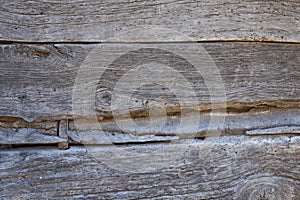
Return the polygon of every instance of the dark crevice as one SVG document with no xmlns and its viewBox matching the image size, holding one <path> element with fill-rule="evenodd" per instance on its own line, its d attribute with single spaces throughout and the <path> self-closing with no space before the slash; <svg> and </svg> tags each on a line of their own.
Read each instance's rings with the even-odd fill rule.
<svg viewBox="0 0 300 200">
<path fill-rule="evenodd" d="M 162 140 L 160 141 L 144 141 L 128 142 L 123 143 L 119 142 L 113 142 L 113 145 L 121 146 L 126 145 L 124 146 L 129 145 L 133 145 L 148 144 L 156 144 L 154 143 L 158 144 L 160 143 L 164 144 L 172 142 L 169 140 Z"/>
<path fill-rule="evenodd" d="M 193 138 L 196 140 L 205 140 L 206 137 L 202 136 L 197 136 Z"/>
<path fill-rule="evenodd" d="M 15 149 L 26 148 L 39 147 L 43 148 L 48 147 L 57 147 L 57 144 L 0 144 L 0 149 Z"/>
<path fill-rule="evenodd" d="M 48 44 L 165 44 L 163 43 L 169 44 L 176 43 L 174 44 L 181 43 L 220 43 L 225 42 L 223 43 L 236 42 L 240 42 L 251 43 L 255 42 L 266 43 L 273 43 L 294 44 L 300 44 L 300 41 L 285 41 L 266 39 L 262 39 L 258 38 L 253 40 L 241 39 L 242 40 L 236 39 L 237 40 L 232 39 L 224 40 L 225 39 L 219 40 L 206 40 L 196 41 L 198 40 L 192 41 L 128 41 L 124 42 L 116 41 L 79 41 L 81 40 L 75 41 L 52 41 L 54 42 L 46 41 L 39 41 L 35 42 L 31 41 L 13 40 L 15 41 L 0 40 L 0 45 L 3 44 L 21 44 L 19 43 L 28 44 L 37 44 L 35 45 Z"/>
<path fill-rule="evenodd" d="M 270 137 L 283 136 L 287 136 L 291 137 L 296 136 L 300 136 L 300 133 L 277 133 L 279 134 L 273 133 L 269 133 L 271 134 L 246 134 L 246 136 L 251 137 Z"/>
</svg>

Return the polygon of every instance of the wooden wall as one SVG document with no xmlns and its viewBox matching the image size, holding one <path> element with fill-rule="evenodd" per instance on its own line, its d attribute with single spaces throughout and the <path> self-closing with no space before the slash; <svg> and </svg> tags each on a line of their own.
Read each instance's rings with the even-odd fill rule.
<svg viewBox="0 0 300 200">
<path fill-rule="evenodd" d="M 139 1 L 101 1 L 49 0 L 35 1 L 0 0 L 0 199 L 206 199 L 300 199 L 300 97 L 300 1 L 247 1 L 227 0 L 175 1 L 171 0 Z M 133 70 L 139 66 L 147 66 L 151 73 L 146 70 L 136 75 Z M 115 88 L 119 89 L 119 101 L 112 107 Z M 123 102 L 127 107 L 128 114 L 123 112 Z M 158 67 L 164 66 L 165 72 Z"/>
</svg>

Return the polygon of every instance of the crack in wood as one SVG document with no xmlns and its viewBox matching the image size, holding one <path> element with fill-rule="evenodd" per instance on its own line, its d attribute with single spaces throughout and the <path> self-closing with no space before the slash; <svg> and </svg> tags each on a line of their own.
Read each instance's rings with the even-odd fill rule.
<svg viewBox="0 0 300 200">
<path fill-rule="evenodd" d="M 165 40 L 159 41 L 107 41 L 83 41 L 85 40 L 79 41 L 68 41 L 58 42 L 60 41 L 55 42 L 43 41 L 39 42 L 35 41 L 26 41 L 16 40 L 12 41 L 8 40 L 1 40 L 0 38 L 0 45 L 18 44 L 39 45 L 53 45 L 57 44 L 68 45 L 76 44 L 80 45 L 95 44 L 161 44 L 192 43 L 230 43 L 234 42 L 255 43 L 272 43 L 293 44 L 300 44 L 300 41 L 279 40 L 275 40 L 271 38 L 246 38 L 244 39 L 208 39 L 204 40 L 184 41 L 186 40 L 178 41 L 163 41 Z"/>
<path fill-rule="evenodd" d="M 185 124 L 187 131 L 181 128 L 181 132 L 176 132 L 176 127 L 180 124 L 181 115 L 171 116 L 163 128 L 157 130 L 152 127 L 145 128 L 141 126 L 134 130 L 129 127 L 125 129 L 120 128 L 114 121 L 99 121 L 102 130 L 97 130 L 91 129 L 83 130 L 76 128 L 76 121 L 72 120 L 61 120 L 57 121 L 57 128 L 51 128 L 52 131 L 57 130 L 57 135 L 44 132 L 46 127 L 52 127 L 54 122 L 40 122 L 34 122 L 38 128 L 27 128 L 32 123 L 22 122 L 17 123 L 13 120 L 21 120 L 14 118 L 7 118 L 9 122 L 5 123 L 6 118 L 2 118 L 2 126 L 0 129 L 1 145 L 36 144 L 50 144 L 57 143 L 59 149 L 67 149 L 70 145 L 79 144 L 90 145 L 94 144 L 96 145 L 131 144 L 164 143 L 188 140 L 203 140 L 212 137 L 235 136 L 240 136 L 244 135 L 254 137 L 266 137 L 271 135 L 275 136 L 286 135 L 294 136 L 300 134 L 300 114 L 298 109 L 276 109 L 271 111 L 255 112 L 229 113 L 225 114 L 211 113 L 200 113 L 200 121 L 197 129 L 192 132 L 188 129 L 189 124 Z M 225 120 L 223 124 L 210 125 L 211 115 L 223 116 Z M 137 122 L 143 124 L 148 123 L 150 118 L 144 118 L 133 119 Z M 193 118 L 193 111 L 188 116 L 188 118 Z M 86 126 L 91 121 L 85 120 Z M 160 120 L 159 117 L 155 120 Z"/>
<path fill-rule="evenodd" d="M 286 134 L 293 135 L 300 135 L 300 126 L 275 126 L 277 127 L 273 127 L 261 129 L 256 129 L 248 130 L 246 131 L 246 135 L 251 136 L 255 136 L 272 135 L 282 135 Z"/>
</svg>

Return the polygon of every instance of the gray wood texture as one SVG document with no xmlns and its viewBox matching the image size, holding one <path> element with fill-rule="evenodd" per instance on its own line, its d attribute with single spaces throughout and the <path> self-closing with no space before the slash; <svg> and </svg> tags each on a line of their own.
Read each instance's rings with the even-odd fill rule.
<svg viewBox="0 0 300 200">
<path fill-rule="evenodd" d="M 54 130 L 50 130 L 50 133 L 46 133 L 42 133 L 46 130 L 42 130 L 30 128 L 20 128 L 16 130 L 5 128 L 0 127 L 0 144 L 28 144 L 53 144 L 61 142 L 67 142 L 67 139 L 53 135 L 51 133 Z"/>
<path fill-rule="evenodd" d="M 96 157 L 83 147 L 73 147 L 64 151 L 52 149 L 26 149 L 4 150 L 0 151 L 0 199 L 110 199 L 237 199 L 283 199 L 299 199 L 300 183 L 300 163 L 299 156 L 300 140 L 299 136 L 255 137 L 239 136 L 218 138 L 217 142 L 213 143 L 205 140 L 189 144 L 176 144 L 171 152 L 160 151 L 164 144 L 146 145 L 132 145 L 128 147 L 118 147 L 128 151 L 151 151 L 159 150 L 162 162 L 177 153 L 179 148 L 188 148 L 186 152 L 174 163 L 159 169 L 151 168 L 153 162 L 160 162 L 152 156 L 134 158 L 137 165 L 149 165 L 149 169 L 142 168 L 135 173 L 126 171 L 126 165 L 121 168 L 115 169 L 116 163 L 122 163 L 128 161 L 133 161 L 131 157 L 108 156 L 104 161 L 100 157 Z M 203 147 L 209 148 L 212 144 L 212 149 L 207 155 L 200 151 Z M 99 147 L 102 152 L 108 152 L 117 147 Z"/>
<path fill-rule="evenodd" d="M 72 118 L 72 95 L 73 87 L 80 65 L 95 45 L 64 44 L 46 45 L 12 44 L 10 45 L 1 45 L 0 52 L 0 74 L 1 78 L 0 97 L 0 116 L 6 116 L 20 118 L 30 122 L 41 120 L 56 120 Z M 299 102 L 300 88 L 299 84 L 300 72 L 300 44 L 248 43 L 241 43 L 205 43 L 201 44 L 209 54 L 221 74 L 226 93 L 227 111 L 232 112 L 237 112 L 267 110 L 271 108 L 299 108 Z M 130 70 L 130 56 L 156 61 L 163 61 L 170 55 L 165 52 L 154 52 L 146 49 L 140 54 L 134 52 L 118 59 L 107 68 L 97 84 L 96 99 L 96 108 L 99 118 L 111 118 L 110 99 L 110 93 L 124 72 Z M 179 112 L 178 100 L 174 94 L 159 85 L 152 84 L 140 87 L 134 95 L 135 101 L 130 108 L 133 116 L 139 117 L 143 116 L 151 103 L 160 101 L 161 106 L 165 108 L 169 114 Z M 185 76 L 195 91 L 197 98 L 190 98 L 189 93 L 185 97 L 194 106 L 200 106 L 196 109 L 209 111 L 212 100 L 204 80 L 190 68 L 180 64 L 180 59 L 172 57 L 168 64 Z M 105 53 L 109 56 L 119 51 L 113 47 Z M 149 43 L 149 48 L 158 46 Z M 84 81 L 90 81 L 88 74 Z M 216 85 L 213 89 L 217 89 L 221 85 Z M 92 70 L 89 75 L 95 75 Z M 103 45 L 113 46 L 111 43 Z M 149 58 L 147 54 L 155 56 Z M 172 81 L 172 77 L 165 77 Z M 160 44 L 164 46 L 169 44 Z"/>
<path fill-rule="evenodd" d="M 261 129 L 251 130 L 246 132 L 246 135 L 250 135 L 248 136 L 255 135 L 268 135 L 279 134 L 277 135 L 284 134 L 300 134 L 300 127 L 298 126 L 283 126 L 279 127 L 269 128 Z"/>
<path fill-rule="evenodd" d="M 299 135 L 300 119 L 300 109 L 274 109 L 267 112 L 263 111 L 259 112 L 253 112 L 221 114 L 214 114 L 215 119 L 220 119 L 224 118 L 224 122 L 221 119 L 219 123 L 211 123 L 212 118 L 210 113 L 204 113 L 200 114 L 200 120 L 195 127 L 195 121 L 190 119 L 196 118 L 197 112 L 189 113 L 187 117 L 177 116 L 169 117 L 163 127 L 152 126 L 148 127 L 142 126 L 131 127 L 133 126 L 121 127 L 112 120 L 101 121 L 99 127 L 93 127 L 88 119 L 84 123 L 84 127 L 76 125 L 76 121 L 72 120 L 61 120 L 58 124 L 58 128 L 38 128 L 37 124 L 34 128 L 30 128 L 25 124 L 19 123 L 17 127 L 7 124 L 0 129 L 0 144 L 45 144 L 58 143 L 60 149 L 68 149 L 68 143 L 73 144 L 88 144 L 106 145 L 113 144 L 150 143 L 173 142 L 188 139 L 202 139 L 213 137 L 246 135 L 249 136 L 272 135 Z M 154 120 L 158 121 L 162 121 L 162 117 L 158 117 L 154 119 L 146 118 L 135 119 L 135 122 L 139 124 L 147 124 Z M 184 126 L 178 132 L 178 128 L 182 122 L 181 120 L 185 121 Z M 53 122 L 43 122 L 51 124 Z M 101 125 L 101 131 L 99 128 Z"/>
<path fill-rule="evenodd" d="M 67 135 L 68 127 L 68 121 L 66 120 L 60 120 L 58 123 L 58 130 L 57 135 L 65 140 L 58 143 L 58 148 L 61 149 L 67 149 L 69 148 L 68 141 L 68 133 Z"/>
<path fill-rule="evenodd" d="M 134 126 L 121 127 L 113 120 L 100 122 L 101 130 L 104 131 L 103 135 L 108 138 L 108 141 L 100 137 L 101 133 L 96 129 L 92 129 L 89 120 L 85 121 L 86 130 L 80 126 L 76 125 L 74 121 L 70 121 L 68 133 L 74 141 L 86 144 L 96 144 L 119 143 L 123 140 L 123 143 L 134 141 L 133 138 L 137 142 L 146 142 L 155 141 L 156 137 L 152 138 L 154 136 L 160 136 L 160 141 L 169 140 L 187 139 L 202 138 L 220 136 L 224 136 L 245 135 L 252 136 L 263 134 L 268 135 L 276 134 L 283 135 L 285 134 L 290 135 L 295 135 L 299 134 L 299 130 L 296 128 L 300 126 L 300 109 L 283 109 L 281 110 L 274 110 L 267 112 L 244 113 L 234 114 L 214 114 L 216 118 L 212 118 L 210 113 L 200 115 L 200 120 L 198 125 L 194 126 L 195 121 L 191 120 L 196 117 L 196 114 L 190 113 L 187 117 L 177 116 L 170 117 L 166 122 L 165 126 L 161 127 L 152 126 L 148 127 L 142 126 Z M 134 121 L 139 124 L 146 124 L 151 122 L 150 118 L 142 118 Z M 224 118 L 224 122 L 221 119 L 219 123 L 211 123 L 212 120 L 220 119 Z M 177 131 L 180 123 L 184 123 L 184 127 Z M 162 121 L 162 117 L 158 117 L 152 120 Z M 103 140 L 97 140 L 90 141 L 97 136 Z M 143 140 L 144 137 L 149 137 L 148 140 Z M 169 138 L 169 136 L 173 136 L 175 138 Z M 128 139 L 132 137 L 132 141 Z M 167 136 L 165 138 L 161 136 Z"/>
<path fill-rule="evenodd" d="M 120 0 L 108 1 L 101 1 L 91 0 L 80 2 L 74 0 L 60 1 L 13 1 L 0 0 L 0 40 L 5 41 L 46 42 L 84 42 L 123 41 L 181 41 L 236 40 L 243 41 L 247 40 L 256 41 L 280 41 L 299 42 L 300 38 L 299 29 L 300 4 L 299 0 L 291 1 L 267 1 L 257 0 L 253 1 L 227 0 L 176 1 L 172 0 L 138 1 L 128 1 L 124 2 Z M 145 37 L 151 28 L 156 30 L 157 36 Z M 140 30 L 138 35 L 126 34 L 136 29 Z M 181 38 L 181 34 L 189 36 Z M 124 32 L 128 37 L 124 38 Z"/>
<path fill-rule="evenodd" d="M 0 199 L 203 199 L 300 200 L 300 186 L 300 67 L 300 0 L 279 1 L 247 0 L 186 1 L 160 0 L 122 1 L 118 0 L 100 1 L 93 0 L 81 1 L 70 0 L 60 1 L 45 0 L 37 1 L 0 0 Z M 137 66 L 148 67 L 153 74 L 143 71 L 136 80 L 132 69 Z M 120 98 L 124 100 L 112 106 L 116 87 Z M 125 100 L 130 96 L 128 116 L 119 105 L 127 105 Z M 95 67 L 99 63 L 104 71 L 101 77 Z M 203 64 L 202 74 L 197 72 L 196 64 Z M 147 125 L 165 121 L 165 127 Z M 168 71 L 160 71 L 160 66 L 169 66 Z M 131 126 L 129 119 L 141 126 Z M 131 94 L 134 84 L 140 86 Z M 180 130 L 181 118 L 186 121 Z M 201 54 L 200 48 L 205 48 L 206 54 Z M 145 82 L 149 77 L 156 82 Z M 86 99 L 90 90 L 92 99 Z M 86 63 L 88 70 L 82 71 Z M 166 86 L 179 86 L 171 89 Z M 118 122 L 125 124 L 122 128 Z"/>
</svg>

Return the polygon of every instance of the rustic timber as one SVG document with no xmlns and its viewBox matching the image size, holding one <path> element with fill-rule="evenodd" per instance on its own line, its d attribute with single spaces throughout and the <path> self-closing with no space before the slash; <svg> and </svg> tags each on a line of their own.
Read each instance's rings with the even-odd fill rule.
<svg viewBox="0 0 300 200">
<path fill-rule="evenodd" d="M 94 128 L 88 125 L 90 122 L 88 118 L 85 122 L 86 129 L 76 125 L 76 121 L 72 120 L 62 120 L 57 123 L 59 128 L 45 129 L 29 128 L 21 124 L 17 127 L 11 127 L 7 126 L 0 129 L 1 139 L 0 144 L 15 144 L 28 144 L 34 144 L 59 143 L 59 148 L 64 149 L 68 149 L 68 143 L 73 144 L 96 144 L 100 145 L 115 144 L 147 143 L 158 142 L 166 142 L 175 141 L 183 139 L 202 139 L 219 136 L 228 136 L 245 135 L 249 136 L 272 135 L 295 135 L 300 134 L 299 128 L 300 126 L 300 109 L 274 109 L 269 111 L 221 114 L 222 113 L 200 113 L 200 121 L 198 121 L 196 126 L 193 125 L 194 121 L 190 120 L 198 114 L 194 112 L 185 117 L 179 116 L 172 116 L 168 118 L 164 126 L 160 128 L 155 126 L 142 126 L 142 124 L 147 124 L 154 121 L 162 121 L 161 116 L 154 119 L 146 118 L 138 118 L 134 121 L 141 126 L 131 127 L 132 126 L 121 127 L 116 124 L 114 120 L 100 121 L 99 124 L 101 126 Z M 211 120 L 224 118 L 217 123 L 211 122 Z M 184 126 L 178 130 L 181 123 L 184 123 Z M 212 119 L 212 114 L 216 117 Z M 56 135 L 57 132 L 59 137 Z"/>
<path fill-rule="evenodd" d="M 177 1 L 172 0 L 106 1 L 89 0 L 85 1 L 68 0 L 60 1 L 49 0 L 33 1 L 0 0 L 0 199 L 207 199 L 300 200 L 300 67 L 300 1 L 225 0 Z M 102 75 L 92 67 L 106 60 L 105 69 Z M 137 79 L 128 72 L 138 66 L 142 69 Z M 113 95 L 117 93 L 119 99 L 130 98 L 130 102 L 122 101 L 113 104 Z M 127 114 L 119 105 L 129 105 Z M 86 74 L 82 73 L 82 66 L 87 67 Z M 92 91 L 90 99 L 84 98 L 90 96 L 84 91 Z M 204 67 L 199 73 L 198 63 Z M 161 66 L 168 67 L 166 71 L 161 71 Z M 208 54 L 201 54 L 202 47 Z M 121 79 L 123 87 L 117 87 Z M 139 85 L 134 91 L 131 85 Z M 171 85 L 180 86 L 169 89 Z M 147 77 L 154 81 L 149 83 Z"/>
<path fill-rule="evenodd" d="M 44 130 L 37 129 L 31 128 L 20 128 L 16 130 L 15 130 L 8 128 L 4 128 L 0 127 L 0 144 L 53 144 L 61 142 L 67 142 L 67 139 L 53 135 L 53 134 L 46 133 L 42 133 L 46 131 Z M 53 132 L 57 130 L 49 130 Z"/>
<path fill-rule="evenodd" d="M 85 129 L 76 125 L 76 121 L 72 120 L 60 120 L 57 126 L 54 126 L 54 122 L 33 123 L 29 127 L 27 123 L 20 122 L 2 123 L 0 131 L 1 139 L 0 144 L 48 144 L 58 143 L 60 148 L 64 149 L 68 148 L 68 143 L 73 144 L 123 144 L 138 143 L 161 142 L 166 142 L 184 139 L 195 139 L 219 136 L 223 136 L 246 135 L 250 136 L 271 135 L 295 135 L 300 134 L 299 128 L 300 126 L 300 109 L 275 109 L 267 111 L 232 113 L 200 113 L 200 120 L 196 122 L 196 126 L 192 123 L 195 123 L 194 118 L 199 114 L 197 110 L 184 116 L 178 115 L 167 117 L 164 127 L 148 126 L 143 126 L 143 124 L 155 123 L 162 121 L 162 117 L 157 117 L 153 119 L 145 117 L 133 119 L 139 126 L 133 127 L 128 124 L 124 127 L 121 127 L 113 120 L 100 121 L 99 124 L 102 130 L 89 126 L 90 121 L 87 118 L 84 123 L 89 128 Z M 211 120 L 221 119 L 219 123 L 211 123 Z M 179 129 L 180 123 L 184 123 L 185 127 Z M 53 124 L 53 127 L 49 125 L 41 125 L 42 124 Z"/>
<path fill-rule="evenodd" d="M 177 116 L 169 117 L 162 128 L 153 126 L 147 127 L 141 125 L 150 123 L 151 119 L 147 118 L 143 118 L 135 119 L 135 122 L 141 126 L 130 127 L 132 126 L 125 127 L 121 127 L 113 120 L 100 122 L 101 129 L 107 138 L 115 138 L 112 134 L 117 133 L 123 135 L 120 133 L 138 136 L 177 136 L 181 139 L 189 138 L 191 139 L 199 137 L 210 137 L 215 136 L 214 132 L 218 132 L 218 136 L 227 135 L 241 135 L 245 134 L 250 135 L 265 129 L 271 134 L 292 134 L 296 134 L 298 129 L 293 129 L 293 127 L 300 126 L 300 109 L 285 109 L 281 110 L 274 110 L 266 112 L 231 114 L 226 114 L 228 115 L 218 113 L 200 114 L 200 120 L 196 122 L 198 123 L 195 127 L 192 118 L 195 118 L 196 114 L 190 113 L 187 117 Z M 77 138 L 84 137 L 85 132 L 94 135 L 100 134 L 99 131 L 93 130 L 93 127 L 89 126 L 90 121 L 86 119 L 85 123 L 87 130 L 76 125 L 76 121 L 70 121 L 69 126 L 71 138 L 73 138 L 77 131 Z M 181 123 L 183 122 L 185 127 L 180 128 L 180 131 L 177 130 Z M 154 120 L 162 121 L 162 118 L 158 117 L 152 120 L 152 124 Z M 210 121 L 218 119 L 220 122 L 215 123 Z M 85 143 L 84 138 L 81 142 Z M 215 118 L 211 118 L 213 114 Z M 102 144 L 106 144 L 105 140 Z M 79 142 L 79 139 L 74 140 Z M 88 140 L 86 143 L 90 143 Z"/>
<path fill-rule="evenodd" d="M 72 92 L 75 79 L 81 63 L 95 45 L 73 44 L 40 45 L 24 44 L 12 44 L 10 45 L 0 45 L 0 72 L 1 79 L 0 86 L 0 116 L 21 118 L 29 122 L 34 121 L 72 119 Z M 271 108 L 299 108 L 300 87 L 299 83 L 300 73 L 299 69 L 300 59 L 300 44 L 286 44 L 238 42 L 234 43 L 202 43 L 201 45 L 207 51 L 219 70 L 225 87 L 228 112 L 237 112 L 267 110 Z M 111 64 L 99 80 L 98 86 L 99 90 L 95 91 L 97 115 L 101 118 L 110 118 L 111 116 L 109 92 L 113 89 L 115 83 L 129 67 L 127 56 L 135 56 L 140 54 L 133 52 L 124 57 L 120 57 L 116 62 Z M 168 113 L 177 113 L 179 109 L 177 99 L 169 90 L 158 85 L 153 84 L 141 87 L 134 93 L 135 103 L 131 108 L 134 117 L 146 116 L 144 111 L 148 109 L 150 104 L 159 100 Z M 209 111 L 211 99 L 203 79 L 188 66 L 183 66 L 177 58 L 173 58 L 170 62 L 175 69 L 184 75 L 191 84 L 198 98 L 197 105 L 200 110 Z M 169 54 L 165 52 L 154 52 L 157 59 L 163 60 Z M 151 60 L 147 55 L 153 52 L 146 49 L 141 53 Z M 107 54 L 113 53 L 116 49 L 112 48 Z M 126 68 L 119 68 L 123 62 Z M 185 97 L 189 100 L 189 94 Z M 191 98 L 192 104 L 194 99 Z"/>
<path fill-rule="evenodd" d="M 141 168 L 137 173 L 130 173 L 126 171 L 126 164 L 122 168 L 114 169 L 117 162 L 122 163 L 132 159 L 131 157 L 108 157 L 104 160 L 96 157 L 83 147 L 72 147 L 68 150 L 62 151 L 51 149 L 26 149 L 4 150 L 0 151 L 0 182 L 0 198 L 5 199 L 15 198 L 26 199 L 48 198 L 53 199 L 81 199 L 85 198 L 92 199 L 206 199 L 264 199 L 299 199 L 300 183 L 300 162 L 299 158 L 300 144 L 300 136 L 255 137 L 239 136 L 237 137 L 220 137 L 215 144 L 205 140 L 188 145 L 188 149 L 177 162 L 160 169 L 151 168 L 147 169 Z M 159 150 L 164 144 L 157 144 L 153 145 L 134 145 L 127 147 L 117 147 L 129 151 L 150 151 Z M 176 144 L 173 153 L 160 151 L 162 161 L 178 151 L 178 148 L 186 148 L 186 144 Z M 159 162 L 150 157 L 138 157 L 135 161 L 141 165 Z M 201 152 L 202 146 L 208 147 L 213 146 L 208 155 Z M 102 151 L 109 151 L 116 147 L 101 147 Z M 111 166 L 106 162 L 111 161 Z"/>
<path fill-rule="evenodd" d="M 14 117 L 7 117 L 3 116 L 5 117 L 0 117 L 0 127 L 16 129 L 24 127 L 29 128 L 34 128 L 44 130 L 56 130 L 51 134 L 57 135 L 57 121 L 48 121 L 50 120 L 45 121 L 33 122 L 28 122 L 23 119 Z M 48 132 L 49 134 L 49 131 Z"/>
<path fill-rule="evenodd" d="M 300 126 L 280 126 L 278 127 L 268 128 L 262 129 L 258 129 L 254 130 L 246 131 L 246 135 L 251 136 L 251 135 L 253 136 L 258 135 L 256 136 L 263 135 L 272 135 L 276 134 L 280 135 L 285 134 L 300 134 Z"/>
<path fill-rule="evenodd" d="M 129 37 L 124 41 L 154 41 L 158 42 L 171 41 L 217 41 L 232 40 L 243 41 L 247 40 L 256 41 L 276 41 L 299 42 L 300 38 L 299 29 L 300 1 L 276 1 L 248 0 L 244 1 L 236 0 L 220 0 L 212 1 L 208 0 L 194 1 L 182 0 L 184 1 L 164 0 L 149 1 L 145 0 L 139 1 L 101 1 L 91 0 L 79 2 L 75 0 L 59 1 L 19 1 L 15 0 L 9 1 L 2 0 L 0 4 L 0 40 L 5 41 L 40 42 L 96 42 L 111 41 L 116 42 L 121 40 L 122 35 L 138 28 L 140 34 Z M 150 38 L 143 36 L 149 34 L 149 28 L 154 35 Z M 179 37 L 186 34 L 189 38 Z M 179 33 L 174 36 L 174 31 Z M 114 39 L 109 39 L 114 36 Z"/>
<path fill-rule="evenodd" d="M 144 143 L 152 143 L 157 142 L 155 143 L 164 142 L 169 142 L 173 140 L 177 140 L 180 138 L 176 136 L 155 136 L 153 133 L 151 136 L 151 134 L 139 136 L 130 133 L 116 132 L 112 132 L 104 131 L 103 134 L 105 134 L 106 139 L 101 138 L 100 131 L 100 130 L 75 131 L 69 130 L 67 134 L 71 138 L 70 143 L 76 142 L 74 143 L 77 144 L 84 144 L 88 145 L 93 144 L 101 145 L 120 144 Z"/>
</svg>

